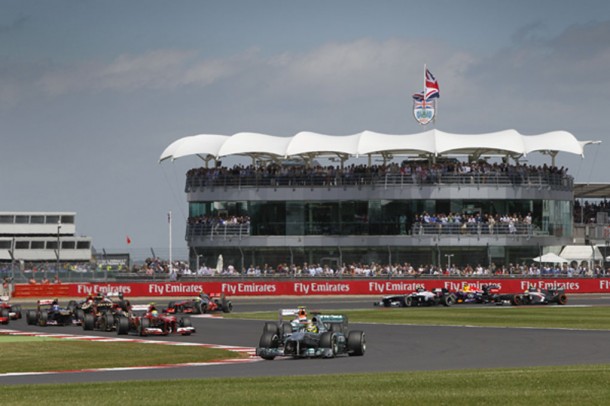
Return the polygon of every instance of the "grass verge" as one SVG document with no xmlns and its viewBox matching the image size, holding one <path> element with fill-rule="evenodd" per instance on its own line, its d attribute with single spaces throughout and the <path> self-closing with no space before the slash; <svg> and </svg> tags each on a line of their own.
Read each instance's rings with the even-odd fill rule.
<svg viewBox="0 0 610 406">
<path fill-rule="evenodd" d="M 610 399 L 610 365 L 593 366 L 552 367 L 536 368 L 394 373 L 332 375 L 300 377 L 282 377 L 182 380 L 167 382 L 147 382 L 41 385 L 5 386 L 0 393 L 0 404 L 5 405 L 29 405 L 33 404 L 56 405 L 79 404 L 114 405 L 118 404 L 139 405 L 195 404 L 244 405 L 293 405 L 318 404 L 383 405 L 416 404 L 452 405 L 456 403 L 471 405 L 513 405 L 532 404 L 539 405 L 572 404 L 605 405 Z"/>
<path fill-rule="evenodd" d="M 340 313 L 347 314 L 350 322 L 400 324 L 470 326 L 508 327 L 562 328 L 579 329 L 610 329 L 610 307 L 589 307 L 541 306 L 500 307 L 496 306 L 484 307 L 472 307 L 465 305 L 463 306 L 419 308 L 376 308 L 368 310 L 341 310 L 323 311 L 323 313 Z M 237 318 L 267 320 L 277 320 L 278 316 L 277 312 L 265 312 L 239 313 L 223 316 Z"/>
<path fill-rule="evenodd" d="M 11 341 L 11 338 L 1 337 L 0 344 L 3 349 L 0 365 L 0 373 L 22 372 L 58 371 L 99 368 L 105 368 L 160 365 L 183 363 L 204 362 L 243 357 L 240 353 L 219 349 L 214 349 L 197 346 L 180 346 L 140 343 L 118 342 L 90 342 L 84 341 L 48 339 L 32 337 L 23 341 Z"/>
</svg>

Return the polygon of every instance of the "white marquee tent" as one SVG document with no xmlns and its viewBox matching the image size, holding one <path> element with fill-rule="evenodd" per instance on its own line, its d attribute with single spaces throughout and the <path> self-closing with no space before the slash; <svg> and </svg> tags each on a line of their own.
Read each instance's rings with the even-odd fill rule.
<svg viewBox="0 0 610 406">
<path fill-rule="evenodd" d="M 309 157 L 325 155 L 336 155 L 341 157 L 358 156 L 373 154 L 390 155 L 415 155 L 426 154 L 435 156 L 496 155 L 524 156 L 532 152 L 547 153 L 554 157 L 559 151 L 584 156 L 584 147 L 597 141 L 579 141 L 571 133 L 564 131 L 554 131 L 537 135 L 523 135 L 513 129 L 483 134 L 453 134 L 434 129 L 421 133 L 400 135 L 396 134 L 386 134 L 367 131 L 345 136 L 329 135 L 311 132 L 301 132 L 293 136 L 287 137 L 248 132 L 243 132 L 232 135 L 202 134 L 180 138 L 169 145 L 160 156 L 160 161 L 177 159 L 184 156 L 195 155 L 207 160 L 233 155 L 244 155 L 254 157 L 266 156 L 280 158 L 297 157 Z"/>
</svg>

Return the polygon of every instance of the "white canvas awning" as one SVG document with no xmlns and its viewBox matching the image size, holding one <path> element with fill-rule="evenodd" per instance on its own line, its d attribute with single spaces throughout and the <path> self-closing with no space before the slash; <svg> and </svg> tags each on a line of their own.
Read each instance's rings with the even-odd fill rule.
<svg viewBox="0 0 610 406">
<path fill-rule="evenodd" d="M 604 259 L 598 247 L 594 246 L 584 245 L 568 245 L 563 248 L 559 256 L 570 261 L 600 261 Z"/>
<path fill-rule="evenodd" d="M 554 156 L 558 151 L 584 156 L 584 146 L 600 141 L 579 141 L 571 133 L 564 131 L 557 131 L 536 135 L 523 135 L 513 129 L 490 133 L 478 134 L 459 134 L 433 129 L 421 133 L 411 134 L 386 134 L 369 131 L 365 131 L 350 135 L 330 135 L 311 132 L 302 132 L 288 137 L 250 132 L 243 132 L 232 135 L 202 134 L 182 138 L 169 145 L 160 156 L 160 161 L 172 160 L 189 155 L 196 155 L 206 158 L 217 158 L 230 155 L 267 156 L 282 158 L 327 155 L 360 156 L 370 154 L 414 155 L 421 154 L 453 156 L 474 155 L 510 155 L 519 157 L 534 152 L 549 153 Z"/>
<path fill-rule="evenodd" d="M 551 263 L 555 264 L 560 263 L 567 263 L 571 261 L 561 257 L 554 253 L 548 253 L 541 256 L 534 258 L 533 257 L 533 261 L 541 263 Z"/>
</svg>

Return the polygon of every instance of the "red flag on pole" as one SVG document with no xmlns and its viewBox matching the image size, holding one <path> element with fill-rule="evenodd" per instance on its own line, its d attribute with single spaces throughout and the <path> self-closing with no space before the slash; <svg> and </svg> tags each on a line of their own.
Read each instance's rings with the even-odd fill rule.
<svg viewBox="0 0 610 406">
<path fill-rule="evenodd" d="M 131 238 L 128 236 L 126 236 L 126 242 L 128 245 L 131 244 Z"/>
</svg>

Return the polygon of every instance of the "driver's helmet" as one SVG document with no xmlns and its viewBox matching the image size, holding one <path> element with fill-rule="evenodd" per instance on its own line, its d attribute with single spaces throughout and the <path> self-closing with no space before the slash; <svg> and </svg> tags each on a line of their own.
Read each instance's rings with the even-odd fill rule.
<svg viewBox="0 0 610 406">
<path fill-rule="evenodd" d="M 151 316 L 156 318 L 159 315 L 157 310 L 152 310 L 151 315 Z"/>
<path fill-rule="evenodd" d="M 307 320 L 307 313 L 305 308 L 299 308 L 299 310 L 297 314 L 297 317 L 299 321 L 303 321 Z"/>
<path fill-rule="evenodd" d="M 419 287 L 416 291 L 419 293 L 424 292 L 424 288 Z"/>
<path fill-rule="evenodd" d="M 154 302 L 151 302 L 149 305 L 148 310 L 151 312 L 156 310 L 156 306 Z"/>
<path fill-rule="evenodd" d="M 314 333 L 318 333 L 318 327 L 315 323 L 311 322 L 309 322 L 306 328 L 307 332 Z"/>
</svg>

